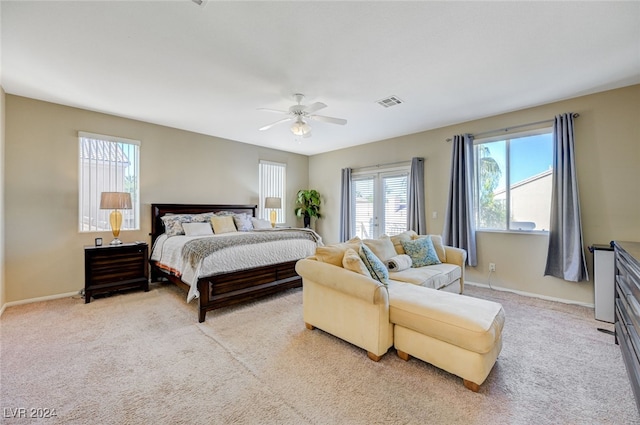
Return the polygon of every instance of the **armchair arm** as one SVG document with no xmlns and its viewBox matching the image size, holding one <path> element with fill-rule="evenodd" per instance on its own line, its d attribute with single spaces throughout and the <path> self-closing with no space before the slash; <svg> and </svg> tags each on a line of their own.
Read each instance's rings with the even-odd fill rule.
<svg viewBox="0 0 640 425">
<path fill-rule="evenodd" d="M 372 304 L 388 304 L 388 293 L 385 286 L 381 283 L 371 278 L 349 270 L 330 264 L 306 258 L 301 260 L 296 263 L 296 271 L 303 279 L 303 286 L 305 280 L 318 284 L 357 298 Z"/>
<path fill-rule="evenodd" d="M 467 256 L 466 250 L 459 248 L 444 245 L 446 260 L 447 263 L 459 265 L 460 267 L 464 269 L 465 264 Z"/>
<path fill-rule="evenodd" d="M 460 285 L 460 294 L 462 294 L 464 290 L 465 270 L 465 266 L 467 255 L 466 250 L 459 248 L 448 246 L 444 246 L 446 257 L 446 262 L 451 264 L 455 264 L 460 266 L 461 270 Z"/>
</svg>

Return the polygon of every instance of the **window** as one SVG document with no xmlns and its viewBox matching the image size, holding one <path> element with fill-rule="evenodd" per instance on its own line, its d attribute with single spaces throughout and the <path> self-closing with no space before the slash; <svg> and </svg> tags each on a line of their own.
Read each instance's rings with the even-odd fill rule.
<svg viewBox="0 0 640 425">
<path fill-rule="evenodd" d="M 261 160 L 259 164 L 259 203 L 258 208 L 259 212 L 259 216 L 265 219 L 269 219 L 270 210 L 265 209 L 265 198 L 270 197 L 280 198 L 281 202 L 282 208 L 276 210 L 276 223 L 282 223 L 286 222 L 286 215 L 285 210 L 286 202 L 285 198 L 286 180 L 286 164 Z"/>
<path fill-rule="evenodd" d="M 139 230 L 140 203 L 139 198 L 139 141 L 79 132 L 79 232 L 110 231 L 109 215 L 112 211 L 100 209 L 101 192 L 127 192 L 131 193 L 132 209 L 120 211 L 123 215 L 122 230 Z"/>
<path fill-rule="evenodd" d="M 351 197 L 353 216 L 352 228 L 355 229 L 355 234 L 361 238 L 377 238 L 383 234 L 393 236 L 407 230 L 407 197 L 409 173 L 409 167 L 401 167 L 403 168 L 372 172 L 353 173 L 352 178 L 352 192 Z"/>
<path fill-rule="evenodd" d="M 548 231 L 550 222 L 550 211 L 552 183 L 553 140 L 551 128 L 530 132 L 514 134 L 506 138 L 502 136 L 489 139 L 479 139 L 474 142 L 475 174 L 475 197 L 477 220 L 477 229 L 510 230 L 519 231 Z"/>
</svg>

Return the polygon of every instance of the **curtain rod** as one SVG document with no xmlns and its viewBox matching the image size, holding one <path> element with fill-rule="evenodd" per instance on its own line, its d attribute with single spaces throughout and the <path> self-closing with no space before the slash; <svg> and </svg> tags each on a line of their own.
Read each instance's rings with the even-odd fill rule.
<svg viewBox="0 0 640 425">
<path fill-rule="evenodd" d="M 411 164 L 411 161 L 397 161 L 399 162 L 386 163 L 382 164 L 378 164 L 367 166 L 365 166 L 352 169 L 354 170 L 361 170 L 369 168 L 374 168 L 387 167 L 395 165 L 406 165 Z"/>
<path fill-rule="evenodd" d="M 495 133 L 502 132 L 506 132 L 514 129 L 536 125 L 540 124 L 549 123 L 554 121 L 554 119 L 544 120 L 525 124 L 502 128 L 483 132 L 471 135 L 474 137 Z M 573 118 L 579 117 L 579 113 L 574 113 Z M 451 143 L 452 139 L 451 138 L 447 138 L 446 141 Z"/>
</svg>

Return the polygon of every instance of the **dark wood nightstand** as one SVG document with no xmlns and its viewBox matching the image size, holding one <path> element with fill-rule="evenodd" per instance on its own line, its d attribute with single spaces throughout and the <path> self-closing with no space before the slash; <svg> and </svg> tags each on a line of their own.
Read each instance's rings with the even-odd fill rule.
<svg viewBox="0 0 640 425">
<path fill-rule="evenodd" d="M 130 243 L 120 245 L 90 246 L 85 246 L 85 303 L 89 303 L 93 294 L 113 291 L 123 289 L 138 287 L 149 292 L 148 243 Z"/>
</svg>

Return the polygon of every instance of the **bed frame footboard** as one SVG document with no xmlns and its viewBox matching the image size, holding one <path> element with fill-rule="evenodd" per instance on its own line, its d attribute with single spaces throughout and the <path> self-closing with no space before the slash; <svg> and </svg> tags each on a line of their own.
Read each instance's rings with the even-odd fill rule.
<svg viewBox="0 0 640 425">
<path fill-rule="evenodd" d="M 196 286 L 200 292 L 198 314 L 199 322 L 203 322 L 208 311 L 254 300 L 261 297 L 282 291 L 302 286 L 302 280 L 295 270 L 297 260 L 221 274 L 199 279 Z M 201 213 L 208 212 L 231 211 L 237 213 L 246 213 L 254 217 L 258 205 L 206 204 L 152 204 L 152 230 L 150 234 L 153 245 L 158 236 L 164 232 L 164 226 L 161 219 L 165 214 Z M 190 286 L 183 282 L 177 277 L 158 267 L 154 261 L 150 261 L 152 280 L 166 279 L 188 291 Z"/>
<path fill-rule="evenodd" d="M 248 302 L 272 294 L 302 286 L 302 279 L 295 271 L 295 265 L 297 261 L 290 261 L 251 269 L 217 275 L 201 279 L 196 283 L 200 294 L 198 301 L 198 322 L 204 322 L 208 311 L 237 304 Z M 188 292 L 189 286 L 177 277 L 166 272 L 158 267 L 152 262 L 152 276 L 157 280 L 164 278 L 179 286 Z"/>
</svg>

